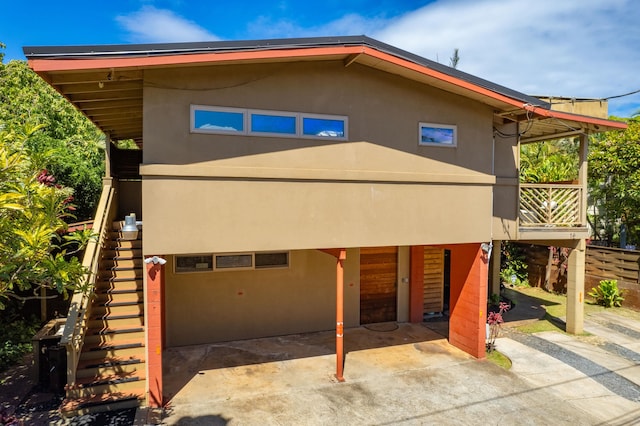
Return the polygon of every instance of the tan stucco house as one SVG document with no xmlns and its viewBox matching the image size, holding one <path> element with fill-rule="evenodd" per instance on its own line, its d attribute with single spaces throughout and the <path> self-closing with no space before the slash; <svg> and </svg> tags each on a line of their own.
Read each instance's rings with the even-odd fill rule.
<svg viewBox="0 0 640 426">
<path fill-rule="evenodd" d="M 343 329 L 378 322 L 421 322 L 426 313 L 449 311 L 449 342 L 478 358 L 484 357 L 487 296 L 498 279 L 490 280 L 491 246 L 508 239 L 572 247 L 567 326 L 569 332 L 581 332 L 586 221 L 586 157 L 589 133 L 625 128 L 625 124 L 551 109 L 545 102 L 360 35 L 347 37 L 173 44 L 24 48 L 31 68 L 76 106 L 107 135 L 107 175 L 95 223 L 102 239 L 88 251 L 85 263 L 93 272 L 94 292 L 74 298 L 63 341 L 68 346 L 68 409 L 81 411 L 93 405 L 144 399 L 152 406 L 164 404 L 162 354 L 164 348 L 336 329 L 336 355 L 342 360 Z M 528 185 L 518 182 L 520 144 L 564 137 L 581 138 L 579 182 L 569 185 Z M 132 138 L 141 150 L 121 151 L 113 143 Z M 140 227 L 139 236 L 122 235 L 122 221 L 131 213 L 126 229 Z M 342 380 L 342 363 L 338 360 L 335 374 Z"/>
</svg>

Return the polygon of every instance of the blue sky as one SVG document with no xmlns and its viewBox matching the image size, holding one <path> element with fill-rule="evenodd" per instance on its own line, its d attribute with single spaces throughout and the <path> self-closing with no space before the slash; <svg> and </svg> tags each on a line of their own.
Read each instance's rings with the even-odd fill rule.
<svg viewBox="0 0 640 426">
<path fill-rule="evenodd" d="M 140 43 L 349 35 L 366 35 L 447 65 L 455 47 L 460 51 L 459 69 L 527 94 L 602 99 L 640 90 L 640 8 L 634 0 L 329 0 L 320 2 L 284 0 L 271 2 L 264 1 L 125 0 L 104 2 L 71 0 L 55 3 L 37 0 L 29 2 L 7 1 L 2 6 L 0 16 L 0 41 L 7 45 L 5 61 L 24 58 L 21 47 L 29 45 L 72 45 Z M 640 93 L 609 100 L 609 114 L 626 117 L 640 110 Z"/>
</svg>

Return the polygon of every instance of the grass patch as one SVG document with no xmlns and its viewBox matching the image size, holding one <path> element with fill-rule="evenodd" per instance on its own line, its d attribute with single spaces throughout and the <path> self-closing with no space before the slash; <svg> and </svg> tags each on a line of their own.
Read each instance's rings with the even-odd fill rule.
<svg viewBox="0 0 640 426">
<path fill-rule="evenodd" d="M 534 287 L 527 288 L 519 287 L 512 290 L 537 299 L 546 312 L 545 316 L 538 321 L 517 327 L 516 330 L 525 333 L 534 333 L 546 331 L 554 331 L 565 332 L 564 323 L 558 319 L 566 317 L 566 310 L 567 300 L 566 295 L 550 293 L 540 288 Z M 584 310 L 585 320 L 590 315 L 606 312 L 610 312 L 622 316 L 640 321 L 640 312 L 625 307 L 607 308 L 596 304 L 588 295 L 584 304 Z"/>
<path fill-rule="evenodd" d="M 543 318 L 537 321 L 517 327 L 515 329 L 521 332 L 529 334 L 547 331 L 558 331 L 563 332 L 565 331 L 562 325 L 556 320 L 554 320 L 554 317 L 547 313 Z"/>
<path fill-rule="evenodd" d="M 512 363 L 510 359 L 498 351 L 494 350 L 487 353 L 487 360 L 506 370 L 510 370 Z"/>
</svg>

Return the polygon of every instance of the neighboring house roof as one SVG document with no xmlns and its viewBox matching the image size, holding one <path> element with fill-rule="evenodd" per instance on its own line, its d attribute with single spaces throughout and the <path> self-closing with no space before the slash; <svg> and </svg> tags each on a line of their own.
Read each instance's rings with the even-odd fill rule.
<svg viewBox="0 0 640 426">
<path fill-rule="evenodd" d="M 624 123 L 552 110 L 547 102 L 449 67 L 364 36 L 348 36 L 245 41 L 227 41 L 157 44 L 80 46 L 23 47 L 24 52 L 32 69 L 40 75 L 68 99 L 114 140 L 133 139 L 142 143 L 142 102 L 143 70 L 149 68 L 202 65 L 209 63 L 234 63 L 342 60 L 345 66 L 357 63 L 417 81 L 488 104 L 506 121 L 524 122 L 522 140 L 529 141 L 567 136 L 587 130 L 601 131 L 627 128 Z"/>
</svg>

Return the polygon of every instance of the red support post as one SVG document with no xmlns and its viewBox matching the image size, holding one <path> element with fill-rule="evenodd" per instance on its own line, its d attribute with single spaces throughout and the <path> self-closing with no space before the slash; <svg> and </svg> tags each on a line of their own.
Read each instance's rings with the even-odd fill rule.
<svg viewBox="0 0 640 426">
<path fill-rule="evenodd" d="M 148 374 L 147 381 L 149 389 L 148 400 L 148 405 L 155 408 L 162 407 L 164 402 L 163 395 L 162 352 L 164 345 L 164 273 L 164 266 L 159 263 L 149 263 L 144 266 L 146 266 L 147 276 L 146 288 L 147 346 L 147 360 Z"/>
</svg>

